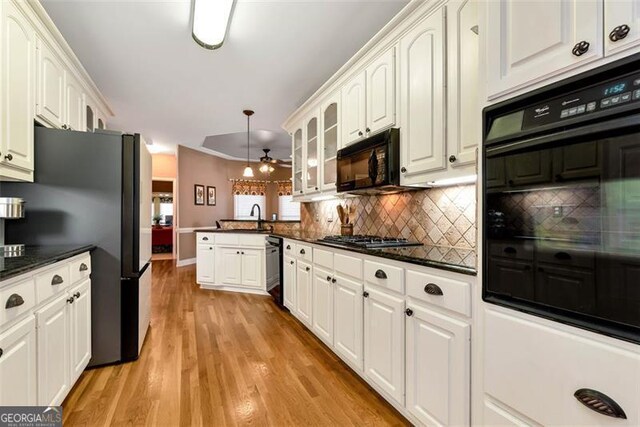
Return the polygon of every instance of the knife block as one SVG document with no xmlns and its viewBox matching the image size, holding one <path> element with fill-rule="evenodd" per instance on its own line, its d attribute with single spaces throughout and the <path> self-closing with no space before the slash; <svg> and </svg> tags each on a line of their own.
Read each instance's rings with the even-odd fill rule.
<svg viewBox="0 0 640 427">
<path fill-rule="evenodd" d="M 342 224 L 341 227 L 341 235 L 346 236 L 352 236 L 353 234 L 353 224 Z"/>
</svg>

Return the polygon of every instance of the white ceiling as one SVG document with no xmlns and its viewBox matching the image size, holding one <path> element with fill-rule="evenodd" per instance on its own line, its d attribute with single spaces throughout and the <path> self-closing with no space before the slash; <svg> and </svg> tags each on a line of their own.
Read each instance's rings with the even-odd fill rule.
<svg viewBox="0 0 640 427">
<path fill-rule="evenodd" d="M 237 1 L 227 38 L 222 48 L 211 52 L 202 48 L 191 39 L 191 2 L 187 0 L 162 1 L 158 0 L 41 0 L 45 8 L 110 104 L 116 116 L 108 122 L 109 127 L 142 134 L 152 140 L 155 149 L 174 150 L 176 144 L 199 148 L 206 137 L 246 131 L 246 119 L 241 110 L 249 108 L 257 112 L 251 119 L 251 130 L 273 131 L 275 139 L 283 141 L 281 123 L 315 91 L 406 4 L 407 0 L 337 0 L 270 0 Z M 222 138 L 215 138 L 220 144 L 219 150 L 224 153 L 225 147 L 234 144 Z M 261 148 L 255 146 L 251 158 L 257 158 Z"/>
</svg>

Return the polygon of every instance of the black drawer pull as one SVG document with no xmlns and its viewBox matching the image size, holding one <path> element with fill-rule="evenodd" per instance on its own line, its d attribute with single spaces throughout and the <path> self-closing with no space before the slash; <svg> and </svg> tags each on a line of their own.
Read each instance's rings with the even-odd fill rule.
<svg viewBox="0 0 640 427">
<path fill-rule="evenodd" d="M 52 287 L 54 285 L 59 285 L 63 283 L 64 281 L 62 277 L 58 275 L 54 275 L 51 282 Z"/>
<path fill-rule="evenodd" d="M 515 248 L 511 247 L 507 247 L 505 248 L 504 248 L 503 252 L 507 254 L 516 254 L 517 252 L 517 250 Z"/>
<path fill-rule="evenodd" d="M 8 298 L 6 303 L 5 305 L 5 309 L 9 309 L 23 305 L 25 301 L 24 300 L 20 295 L 14 293 Z"/>
<path fill-rule="evenodd" d="M 443 292 L 441 288 L 437 285 L 433 283 L 428 283 L 424 288 L 424 292 L 425 292 L 430 295 L 443 295 Z"/>
<path fill-rule="evenodd" d="M 208 237 L 203 237 L 202 240 L 204 241 L 208 241 L 209 240 Z"/>
<path fill-rule="evenodd" d="M 616 42 L 620 40 L 625 38 L 628 34 L 630 30 L 630 29 L 629 25 L 624 24 L 614 28 L 609 34 L 609 38 L 612 42 Z"/>
<path fill-rule="evenodd" d="M 590 43 L 586 41 L 580 41 L 573 47 L 572 52 L 575 56 L 581 56 L 586 53 L 589 49 L 590 45 Z"/>
<path fill-rule="evenodd" d="M 88 270 L 88 266 L 84 263 L 81 263 L 80 268 L 79 266 L 79 271 L 81 272 L 86 271 Z"/>
<path fill-rule="evenodd" d="M 554 256 L 556 259 L 563 260 L 570 260 L 572 259 L 571 255 L 565 252 L 559 252 L 554 255 Z"/>
<path fill-rule="evenodd" d="M 386 274 L 383 270 L 379 269 L 375 272 L 375 277 L 379 279 L 387 279 L 387 275 Z"/>
<path fill-rule="evenodd" d="M 298 252 L 303 255 L 306 253 L 304 249 L 302 249 Z"/>
<path fill-rule="evenodd" d="M 578 390 L 574 393 L 574 397 L 581 403 L 592 410 L 603 415 L 615 418 L 628 419 L 623 409 L 611 398 L 605 394 L 592 389 L 583 388 Z"/>
</svg>

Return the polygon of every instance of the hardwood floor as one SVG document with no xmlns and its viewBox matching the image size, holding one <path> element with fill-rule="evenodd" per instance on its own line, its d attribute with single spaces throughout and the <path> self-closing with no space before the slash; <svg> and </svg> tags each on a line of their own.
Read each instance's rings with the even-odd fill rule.
<svg viewBox="0 0 640 427">
<path fill-rule="evenodd" d="M 194 266 L 176 269 L 171 261 L 159 261 L 153 263 L 153 289 L 151 326 L 140 359 L 136 362 L 85 371 L 64 403 L 64 425 L 206 425 L 408 425 L 408 422 L 290 315 L 279 310 L 269 297 L 202 290 L 195 284 L 195 270 Z"/>
</svg>

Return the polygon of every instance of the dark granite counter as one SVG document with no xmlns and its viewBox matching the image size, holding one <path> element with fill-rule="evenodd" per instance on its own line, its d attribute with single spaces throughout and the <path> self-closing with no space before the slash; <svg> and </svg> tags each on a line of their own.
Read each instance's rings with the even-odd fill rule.
<svg viewBox="0 0 640 427">
<path fill-rule="evenodd" d="M 16 257 L 0 257 L 0 281 L 8 279 L 69 258 L 92 250 L 96 247 L 92 245 L 77 246 L 79 245 L 70 245 L 68 246 L 26 246 L 24 255 Z"/>
<path fill-rule="evenodd" d="M 245 233 L 254 234 L 270 234 L 272 230 L 268 229 L 264 230 L 250 229 L 233 229 L 211 228 L 202 228 L 200 229 L 195 229 L 194 232 L 199 233 L 197 232 L 218 233 L 236 233 L 247 234 Z"/>
<path fill-rule="evenodd" d="M 354 247 L 348 247 L 319 241 L 320 236 L 304 232 L 271 232 L 267 230 L 260 231 L 256 230 L 203 228 L 195 231 L 200 232 L 235 233 L 255 233 L 266 234 L 278 237 L 301 241 L 313 244 L 330 247 L 351 252 L 391 259 L 412 264 L 436 268 L 468 275 L 477 275 L 476 265 L 476 255 L 474 250 L 429 245 L 399 248 L 370 249 Z"/>
<path fill-rule="evenodd" d="M 300 220 L 276 220 L 262 219 L 261 222 L 266 223 L 300 223 Z M 252 219 L 248 220 L 244 219 L 222 219 L 218 221 L 221 222 L 241 222 L 245 223 L 250 222 L 256 223 L 259 221 Z"/>
</svg>

